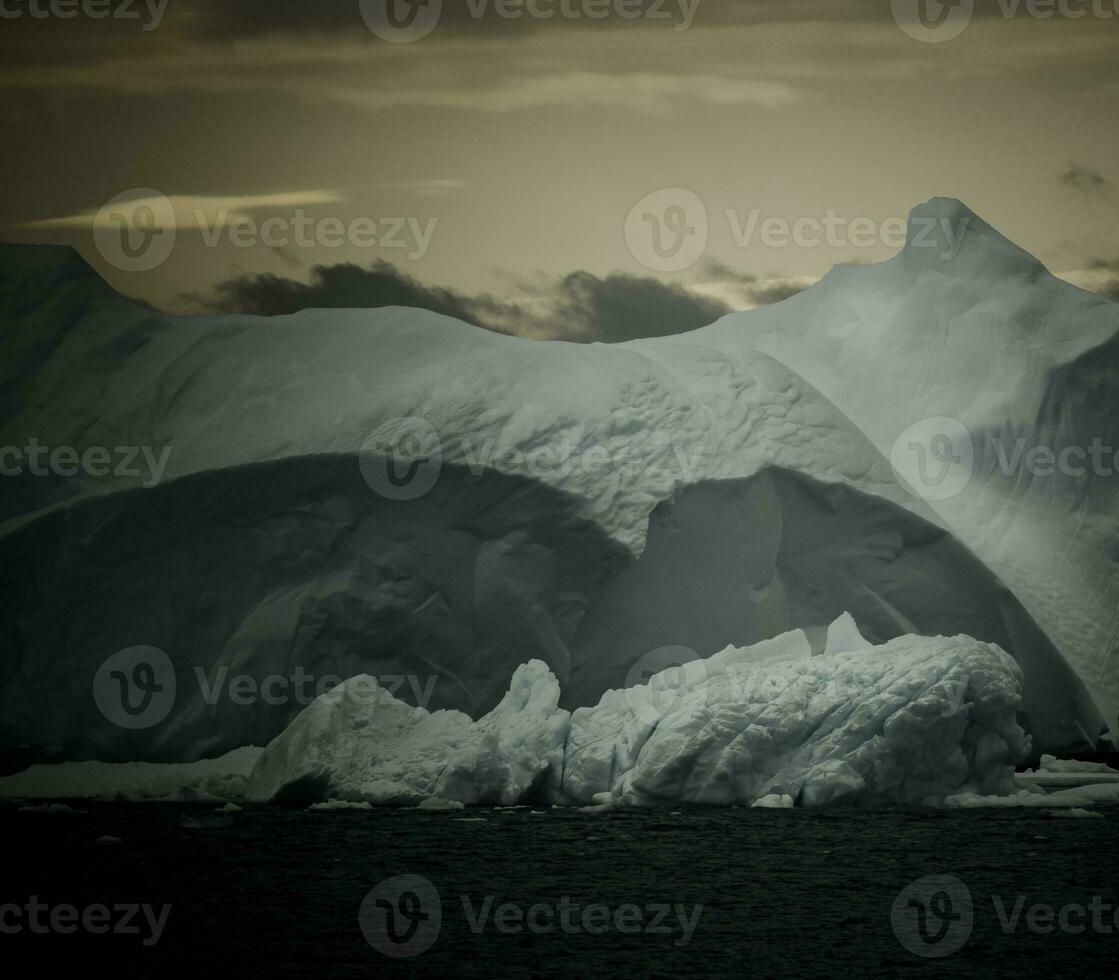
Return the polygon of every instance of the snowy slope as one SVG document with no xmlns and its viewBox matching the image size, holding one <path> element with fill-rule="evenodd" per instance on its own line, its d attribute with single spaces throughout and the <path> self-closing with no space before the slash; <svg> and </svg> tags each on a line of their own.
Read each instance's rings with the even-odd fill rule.
<svg viewBox="0 0 1119 980">
<path fill-rule="evenodd" d="M 1119 446 L 1119 305 L 1052 277 L 1034 257 L 1015 246 L 959 202 L 936 198 L 911 213 L 909 244 L 896 258 L 875 266 L 837 267 L 816 286 L 776 306 L 729 316 L 689 337 L 725 353 L 764 351 L 796 371 L 856 423 L 945 521 L 1014 591 L 1078 671 L 1113 724 L 1119 705 L 1119 473 L 1114 472 Z M 917 452 L 906 451 L 914 438 L 935 453 L 927 438 L 939 432 L 953 437 L 954 449 L 973 453 L 972 478 L 952 496 L 943 497 L 935 458 L 922 479 Z M 1027 454 L 1038 446 L 1055 454 L 1071 449 L 1065 473 L 1041 456 L 1031 466 Z M 1093 465 L 1090 454 L 1094 442 L 1111 449 L 1103 466 Z M 912 431 L 913 424 L 939 416 L 951 420 Z"/>
<path fill-rule="evenodd" d="M 417 310 L 311 311 L 285 318 L 166 317 L 121 299 L 66 250 L 2 247 L 0 269 L 0 446 L 142 447 L 165 464 L 158 484 L 146 474 L 5 477 L 0 530 L 0 740 L 7 769 L 51 758 L 193 760 L 273 738 L 307 702 L 237 704 L 222 692 L 211 704 L 204 693 L 232 676 L 408 677 L 431 708 L 459 708 L 477 717 L 498 704 L 516 667 L 534 657 L 549 665 L 569 707 L 591 704 L 662 647 L 688 647 L 696 658 L 802 627 L 820 641 L 825 625 L 847 608 L 875 643 L 908 633 L 967 634 L 1008 649 L 1026 674 L 1025 708 L 1037 748 L 1058 751 L 1095 739 L 1101 722 L 1078 680 L 1010 592 L 956 540 L 936 528 L 930 508 L 899 486 L 882 454 L 813 387 L 766 353 L 721 347 L 709 332 L 611 347 L 549 344 L 499 336 Z M 89 692 L 104 659 L 138 644 L 166 650 L 175 671 L 174 710 L 151 730 L 123 730 L 100 713 Z M 422 446 L 418 491 L 402 495 L 387 476 L 386 453 L 402 434 Z"/>
</svg>

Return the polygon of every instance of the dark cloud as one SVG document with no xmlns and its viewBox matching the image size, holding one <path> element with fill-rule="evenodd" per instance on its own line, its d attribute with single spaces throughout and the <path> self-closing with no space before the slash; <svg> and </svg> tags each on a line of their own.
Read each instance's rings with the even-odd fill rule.
<svg viewBox="0 0 1119 980">
<path fill-rule="evenodd" d="M 757 277 L 751 274 L 742 272 L 716 259 L 710 258 L 705 260 L 702 266 L 702 275 L 716 280 L 742 286 L 748 286 L 758 282 Z"/>
<path fill-rule="evenodd" d="M 619 273 L 602 278 L 581 270 L 558 280 L 521 287 L 527 299 L 513 304 L 485 294 L 469 295 L 453 290 L 425 285 L 382 260 L 367 268 L 351 264 L 313 267 L 308 283 L 272 274 L 242 274 L 220 283 L 211 297 L 188 297 L 212 311 L 272 316 L 290 314 L 307 308 L 370 308 L 397 306 L 422 308 L 498 332 L 582 342 L 619 342 L 636 338 L 676 334 L 703 326 L 731 311 L 720 301 L 692 294 L 679 285 Z"/>
<path fill-rule="evenodd" d="M 702 327 L 731 311 L 728 306 L 714 299 L 693 295 L 679 285 L 663 283 L 657 280 L 617 273 L 603 278 L 581 271 L 565 276 L 550 299 L 554 310 L 552 315 L 558 328 L 570 334 L 568 339 L 616 342 L 647 337 L 670 335 Z"/>
<path fill-rule="evenodd" d="M 1077 193 L 1093 196 L 1110 194 L 1114 186 L 1101 174 L 1088 166 L 1080 163 L 1072 163 L 1067 170 L 1060 175 L 1058 179 L 1063 186 Z"/>
<path fill-rule="evenodd" d="M 312 268 L 308 283 L 272 274 L 242 274 L 219 283 L 212 297 L 189 297 L 214 311 L 269 316 L 285 315 L 310 308 L 375 308 L 389 306 L 417 307 L 460 319 L 484 328 L 503 330 L 497 323 L 502 319 L 515 317 L 519 309 L 486 296 L 471 297 L 452 290 L 425 286 L 414 278 L 398 271 L 388 262 L 380 261 L 367 268 L 353 264 L 317 265 Z"/>
<path fill-rule="evenodd" d="M 807 287 L 802 280 L 773 277 L 763 280 L 751 274 L 742 272 L 726 264 L 714 259 L 707 259 L 701 269 L 704 276 L 730 285 L 745 302 L 754 306 L 764 306 L 780 302 L 801 292 Z"/>
</svg>

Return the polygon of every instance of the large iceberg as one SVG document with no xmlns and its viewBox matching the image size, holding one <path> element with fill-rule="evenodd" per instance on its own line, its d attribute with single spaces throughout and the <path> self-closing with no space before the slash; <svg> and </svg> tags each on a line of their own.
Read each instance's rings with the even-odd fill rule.
<svg viewBox="0 0 1119 980">
<path fill-rule="evenodd" d="M 1119 711 L 1119 394 L 1119 304 L 1055 278 L 1037 261 L 957 200 L 934 199 L 912 211 L 907 248 L 881 265 L 837 266 L 820 283 L 785 302 L 751 312 L 733 314 L 691 336 L 723 353 L 763 352 L 791 368 L 845 413 L 896 466 L 900 478 L 927 499 L 939 518 L 1010 587 L 1087 684 L 1111 725 Z"/>
<path fill-rule="evenodd" d="M 0 245 L 0 446 L 145 449 L 129 467 L 5 476 L 0 513 L 0 773 L 51 760 L 192 761 L 271 740 L 304 706 L 292 699 L 240 705 L 222 691 L 227 677 L 410 677 L 429 695 L 412 703 L 481 718 L 500 704 L 519 663 L 540 660 L 555 678 L 563 711 L 595 705 L 651 651 L 672 643 L 705 658 L 800 629 L 821 653 L 828 623 L 848 609 L 863 634 L 879 646 L 906 634 L 972 636 L 1008 651 L 1025 675 L 1021 721 L 1039 752 L 1091 746 L 1103 724 L 1084 681 L 1106 695 L 1115 665 L 1095 671 L 1098 625 L 1045 629 L 1044 591 L 1025 583 L 1026 609 L 1004 581 L 1023 582 L 1013 562 L 986 546 L 987 528 L 953 523 L 899 483 L 884 455 L 816 386 L 847 399 L 821 371 L 791 369 L 733 320 L 680 336 L 611 346 L 544 343 L 497 335 L 417 309 L 321 310 L 278 318 L 165 316 L 117 295 L 67 250 Z M 164 650 L 175 671 L 174 707 L 159 726 L 133 731 L 104 718 L 90 693 L 98 669 L 112 654 L 141 645 Z M 1021 278 L 968 239 L 957 260 L 903 281 L 940 309 L 989 289 L 1000 309 Z M 854 271 L 840 303 L 823 284 L 811 326 L 833 312 L 838 335 L 859 292 Z M 409 439 L 423 450 L 405 470 L 420 482 L 400 493 L 395 455 Z M 925 258 L 921 252 L 889 266 L 904 271 Z M 922 292 L 947 278 L 958 286 Z M 853 341 L 851 357 L 873 354 Z"/>
<path fill-rule="evenodd" d="M 469 804 L 527 804 L 589 805 L 750 804 L 784 796 L 803 806 L 842 803 L 936 804 L 955 793 L 994 794 L 1012 792 L 1014 765 L 1028 754 L 1029 741 L 1015 718 L 1021 702 L 1022 673 L 1000 648 L 965 637 L 901 637 L 875 648 L 864 642 L 846 619 L 832 627 L 828 651 L 814 657 L 808 638 L 799 629 L 752 647 L 727 649 L 707 659 L 671 666 L 640 686 L 607 692 L 596 705 L 567 712 L 559 706 L 560 686 L 546 665 L 536 660 L 519 667 L 501 704 L 477 721 L 453 709 L 433 712 L 399 702 L 368 676 L 355 677 L 310 705 L 265 749 L 250 774 L 245 792 L 251 801 L 308 802 L 332 800 L 415 806 L 433 798 Z"/>
</svg>

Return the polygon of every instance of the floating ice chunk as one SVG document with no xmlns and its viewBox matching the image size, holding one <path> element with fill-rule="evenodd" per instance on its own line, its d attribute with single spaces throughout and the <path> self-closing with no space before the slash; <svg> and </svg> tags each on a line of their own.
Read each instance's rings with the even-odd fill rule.
<svg viewBox="0 0 1119 980">
<path fill-rule="evenodd" d="M 1042 755 L 1039 770 L 1051 773 L 1098 773 L 1109 774 L 1119 781 L 1119 771 L 1104 763 L 1075 760 L 1063 760 L 1051 755 Z"/>
<path fill-rule="evenodd" d="M 22 812 L 39 813 L 53 815 L 69 815 L 86 812 L 75 809 L 65 804 L 42 804 L 40 805 L 26 805 L 18 807 L 17 812 Z"/>
<path fill-rule="evenodd" d="M 1102 784 L 1119 784 L 1119 771 L 1109 770 L 1108 772 L 1090 771 L 1029 771 L 1018 775 L 1020 781 L 1043 787 L 1075 787 Z"/>
<path fill-rule="evenodd" d="M 465 809 L 464 804 L 458 801 L 435 796 L 427 798 L 418 804 L 418 809 L 429 811 L 455 811 Z"/>
<path fill-rule="evenodd" d="M 938 802 L 952 793 L 1008 793 L 1014 791 L 1013 766 L 1028 750 L 1028 739 L 1015 722 L 1023 688 L 1021 670 L 1000 648 L 965 637 L 901 637 L 881 647 L 811 657 L 807 638 L 798 630 L 750 648 L 728 648 L 684 672 L 672 667 L 634 688 L 607 692 L 597 705 L 569 713 L 558 708 L 559 685 L 544 663 L 535 660 L 517 669 L 509 692 L 495 710 L 476 722 L 456 711 L 429 712 L 400 703 L 366 677 L 353 678 L 309 706 L 263 753 L 248 781 L 247 799 L 337 799 L 412 806 L 435 797 L 464 804 L 660 805 L 749 803 L 770 796 L 786 796 L 807 807 L 838 802 Z"/>
<path fill-rule="evenodd" d="M 793 799 L 790 795 L 773 794 L 769 794 L 755 801 L 751 806 L 758 808 L 793 808 L 795 804 Z"/>
<path fill-rule="evenodd" d="M 112 799 L 127 801 L 232 800 L 240 798 L 246 779 L 263 750 L 251 746 L 236 750 L 216 759 L 173 764 L 80 762 L 33 766 L 20 773 L 0 778 L 0 796 L 35 799 L 68 798 Z"/>
<path fill-rule="evenodd" d="M 226 804 L 222 807 L 219 808 L 214 812 L 221 813 L 242 812 L 243 808 L 234 803 L 231 802 Z"/>
<path fill-rule="evenodd" d="M 1104 819 L 1104 815 L 1099 812 L 1077 807 L 1063 810 L 1052 810 L 1046 811 L 1045 815 L 1049 817 L 1064 818 L 1085 818 Z"/>
<path fill-rule="evenodd" d="M 353 810 L 372 810 L 372 805 L 366 802 L 355 802 L 336 800 L 329 800 L 329 801 L 312 804 L 308 809 L 314 811 Z"/>
</svg>

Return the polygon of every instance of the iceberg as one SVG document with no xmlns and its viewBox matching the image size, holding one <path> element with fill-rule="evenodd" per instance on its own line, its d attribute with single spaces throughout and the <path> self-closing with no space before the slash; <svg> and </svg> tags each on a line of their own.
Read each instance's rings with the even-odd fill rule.
<svg viewBox="0 0 1119 980">
<path fill-rule="evenodd" d="M 518 667 L 508 692 L 495 709 L 475 722 L 458 710 L 429 711 L 402 703 L 367 676 L 354 677 L 307 708 L 260 755 L 244 788 L 248 800 L 304 803 L 332 800 L 415 806 L 433 798 L 469 805 L 672 806 L 682 803 L 718 805 L 935 804 L 954 794 L 988 795 L 1012 792 L 1014 767 L 1029 751 L 1029 739 L 1016 720 L 1023 684 L 1021 668 L 1000 648 L 968 637 L 900 637 L 880 646 L 811 656 L 808 638 L 798 629 L 766 642 L 765 649 L 731 647 L 705 660 L 654 674 L 646 684 L 607 692 L 596 705 L 569 712 L 559 706 L 560 685 L 545 663 L 535 660 Z M 841 621 L 833 631 L 836 646 L 851 644 L 850 625 Z"/>
<path fill-rule="evenodd" d="M 1038 339 L 1080 359 L 1109 337 L 1115 306 L 1064 295 L 1016 259 L 997 263 L 1005 247 L 977 226 L 954 260 L 932 268 L 912 244 L 892 265 L 839 271 L 802 299 L 678 336 L 610 345 L 548 343 L 497 335 L 419 309 L 310 310 L 288 317 L 170 317 L 118 296 L 68 249 L 0 245 L 0 317 L 18 326 L 0 335 L 0 446 L 70 447 L 82 457 L 108 447 L 145 447 L 134 467 L 6 477 L 0 508 L 0 566 L 20 571 L 0 578 L 0 774 L 59 761 L 190 763 L 270 741 L 293 724 L 314 697 L 239 701 L 229 696 L 231 678 L 289 683 L 295 678 L 405 677 L 418 683 L 403 699 L 428 711 L 422 733 L 453 743 L 463 722 L 517 709 L 508 701 L 519 664 L 541 662 L 559 686 L 558 710 L 590 709 L 647 667 L 645 656 L 672 643 L 698 661 L 800 630 L 811 652 L 842 653 L 847 639 L 825 651 L 826 626 L 843 612 L 875 648 L 907 635 L 970 636 L 1010 653 L 1023 672 L 1022 719 L 1037 753 L 1094 747 L 1119 657 L 1106 664 L 1106 602 L 1094 620 L 1070 594 L 1071 560 L 1053 571 L 1056 603 L 1047 599 L 1037 564 L 990 545 L 1000 521 L 959 522 L 901 486 L 882 449 L 884 419 L 901 417 L 894 403 L 921 387 L 925 348 L 891 341 L 919 311 L 924 325 L 950 319 L 962 297 L 1001 322 L 1030 322 L 1035 307 L 1056 323 L 1068 308 L 1083 328 L 1072 347 L 1048 333 Z M 108 719 L 89 694 L 102 664 L 139 644 L 162 651 L 173 668 L 174 703 L 158 725 L 135 731 Z M 827 356 L 859 383 L 845 387 L 815 362 L 800 362 L 763 328 L 800 322 L 807 350 L 829 328 Z M 968 338 L 987 351 L 974 311 L 953 355 L 973 387 L 985 379 Z M 486 775 L 488 792 L 517 796 L 535 771 L 534 744 L 519 769 Z M 869 370 L 879 347 L 919 364 Z M 377 776 L 411 800 L 409 779 L 385 771 Z M 1007 542 L 1028 535 L 1027 518 L 1017 516 Z M 395 465 L 404 445 L 418 447 L 406 467 Z M 1041 532 L 1033 541 L 1048 556 L 1058 552 Z M 842 359 L 834 349 L 846 333 L 853 338 Z M 533 699 L 548 685 L 533 676 Z"/>
</svg>

